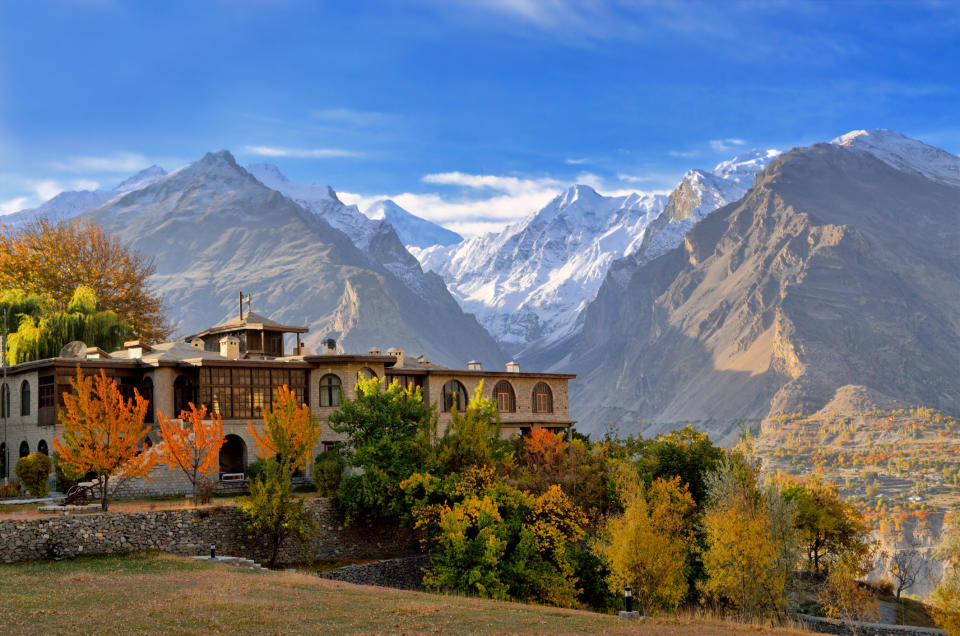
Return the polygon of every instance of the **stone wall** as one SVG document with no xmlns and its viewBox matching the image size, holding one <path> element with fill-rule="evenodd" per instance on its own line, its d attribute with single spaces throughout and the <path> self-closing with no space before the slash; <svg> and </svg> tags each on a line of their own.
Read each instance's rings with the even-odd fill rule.
<svg viewBox="0 0 960 636">
<path fill-rule="evenodd" d="M 429 558 L 425 555 L 416 556 L 385 560 L 369 563 L 349 566 L 330 571 L 317 573 L 320 578 L 342 581 L 355 584 L 370 585 L 420 591 L 425 589 L 422 583 L 423 577 L 423 570 L 429 566 Z"/>
<path fill-rule="evenodd" d="M 857 628 L 855 632 L 842 622 L 837 620 L 800 614 L 798 619 L 806 629 L 815 632 L 845 636 L 855 634 L 862 636 L 946 636 L 946 632 L 938 629 L 875 623 L 855 622 L 851 623 Z"/>
<path fill-rule="evenodd" d="M 114 512 L 32 519 L 17 519 L 0 520 L 0 563 L 42 558 L 61 558 L 92 554 L 106 554 L 145 550 L 157 550 L 182 555 L 208 554 L 211 545 L 216 545 L 218 554 L 247 557 L 260 561 L 268 559 L 269 554 L 260 538 L 249 534 L 243 528 L 244 516 L 236 507 L 219 507 L 126 513 Z M 306 562 L 309 556 L 322 560 L 359 559 L 379 559 L 418 554 L 418 547 L 411 531 L 387 525 L 373 527 L 358 525 L 346 527 L 340 514 L 330 500 L 317 498 L 306 502 L 319 526 L 310 543 L 310 555 L 305 554 L 296 542 L 288 541 L 283 544 L 278 562 L 286 564 Z"/>
</svg>

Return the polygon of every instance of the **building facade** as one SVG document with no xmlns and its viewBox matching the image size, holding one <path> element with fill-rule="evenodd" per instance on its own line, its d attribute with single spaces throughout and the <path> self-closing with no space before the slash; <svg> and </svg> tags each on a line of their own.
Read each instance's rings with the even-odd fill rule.
<svg viewBox="0 0 960 636">
<path fill-rule="evenodd" d="M 534 425 L 562 431 L 571 428 L 568 382 L 574 375 L 521 372 L 514 362 L 501 371 L 484 370 L 474 361 L 461 370 L 434 365 L 422 355 L 411 359 L 402 351 L 372 349 L 365 354 L 343 353 L 332 340 L 326 340 L 315 354 L 301 344 L 300 336 L 307 328 L 282 325 L 248 311 L 242 316 L 179 341 L 150 346 L 137 341 L 126 342 L 123 349 L 108 353 L 96 348 L 79 346 L 65 347 L 60 357 L 25 363 L 8 368 L 6 385 L 0 385 L 0 421 L 6 422 L 6 448 L 0 445 L 0 457 L 10 457 L 10 476 L 18 458 L 33 452 L 51 453 L 53 440 L 62 434 L 57 412 L 63 405 L 63 394 L 71 390 L 70 380 L 79 372 L 89 377 L 103 372 L 116 380 L 122 392 L 132 397 L 135 390 L 150 402 L 146 421 L 153 426 L 148 441 L 158 441 L 157 411 L 173 418 L 192 402 L 221 416 L 226 440 L 220 454 L 219 481 L 242 481 L 245 467 L 253 461 L 253 440 L 246 431 L 248 422 L 259 423 L 276 387 L 287 384 L 318 418 L 322 431 L 317 454 L 343 438 L 329 427 L 326 419 L 339 407 L 341 396 L 355 398 L 358 376 L 421 387 L 424 401 L 437 406 L 441 431 L 449 422 L 452 409 L 462 410 L 482 382 L 482 394 L 497 401 L 504 436 L 522 434 Z M 190 491 L 186 478 L 161 466 L 152 472 L 153 481 L 132 486 L 130 494 L 155 494 Z M 284 351 L 284 339 L 294 333 L 296 344 L 291 352 Z"/>
</svg>

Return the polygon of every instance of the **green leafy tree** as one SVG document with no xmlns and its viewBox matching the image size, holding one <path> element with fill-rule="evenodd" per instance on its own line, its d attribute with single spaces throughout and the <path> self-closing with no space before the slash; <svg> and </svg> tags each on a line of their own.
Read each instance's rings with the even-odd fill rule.
<svg viewBox="0 0 960 636">
<path fill-rule="evenodd" d="M 409 519 L 409 509 L 400 484 L 414 473 L 433 464 L 433 451 L 431 441 L 436 429 L 436 412 L 430 405 L 423 403 L 421 387 L 402 388 L 395 380 L 384 390 L 380 380 L 361 378 L 357 384 L 357 396 L 354 400 L 344 396 L 340 408 L 327 419 L 333 430 L 346 435 L 348 473 L 340 483 L 338 499 L 349 521 L 358 520 L 392 519 L 405 522 Z"/>
<path fill-rule="evenodd" d="M 809 569 L 818 573 L 825 566 L 838 560 L 847 552 L 866 552 L 869 548 L 869 529 L 865 520 L 855 505 L 842 499 L 835 485 L 814 476 L 799 482 L 787 485 L 784 489 L 784 496 L 796 505 L 796 526 L 800 533 L 807 557 Z"/>
<path fill-rule="evenodd" d="M 459 473 L 472 466 L 492 466 L 505 473 L 510 472 L 514 463 L 513 455 L 510 443 L 500 439 L 501 425 L 496 403 L 493 399 L 483 397 L 483 382 L 481 381 L 462 414 L 454 407 L 451 413 L 451 422 L 436 444 L 436 452 L 439 471 L 447 473 Z"/>
<path fill-rule="evenodd" d="M 17 476 L 33 497 L 45 497 L 49 491 L 48 478 L 51 471 L 51 461 L 44 453 L 32 453 L 18 460 L 15 470 Z"/>
<path fill-rule="evenodd" d="M 711 442 L 708 435 L 689 427 L 659 436 L 655 439 L 642 441 L 636 459 L 637 469 L 642 479 L 649 485 L 656 479 L 670 479 L 676 476 L 680 477 L 681 482 L 687 484 L 691 495 L 698 506 L 703 506 L 707 496 L 707 476 L 718 467 L 725 456 L 725 451 Z"/>
</svg>

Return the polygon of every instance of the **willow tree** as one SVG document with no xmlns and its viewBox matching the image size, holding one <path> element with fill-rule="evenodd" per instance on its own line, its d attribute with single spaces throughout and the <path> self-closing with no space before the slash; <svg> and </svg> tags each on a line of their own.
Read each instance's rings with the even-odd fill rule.
<svg viewBox="0 0 960 636">
<path fill-rule="evenodd" d="M 26 299 L 21 306 L 27 309 L 39 308 L 32 313 L 15 314 L 16 330 L 10 334 L 8 341 L 7 362 L 11 365 L 29 361 L 57 356 L 64 345 L 72 341 L 81 341 L 90 346 L 96 346 L 108 351 L 120 348 L 125 340 L 133 335 L 133 328 L 112 311 L 98 311 L 98 300 L 92 288 L 81 286 L 75 290 L 71 299 L 64 311 L 43 312 L 53 305 L 49 300 L 25 294 L 21 297 Z M 13 292 L 11 298 L 22 298 Z"/>
</svg>

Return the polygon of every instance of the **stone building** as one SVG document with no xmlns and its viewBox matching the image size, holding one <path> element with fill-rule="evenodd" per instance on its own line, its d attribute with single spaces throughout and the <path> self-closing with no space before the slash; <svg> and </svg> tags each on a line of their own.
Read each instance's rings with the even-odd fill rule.
<svg viewBox="0 0 960 636">
<path fill-rule="evenodd" d="M 6 385 L 0 386 L 0 420 L 5 416 L 8 456 L 0 445 L 0 457 L 10 456 L 10 475 L 18 458 L 32 452 L 51 453 L 53 440 L 63 432 L 56 413 L 78 370 L 88 376 L 105 372 L 130 397 L 136 389 L 150 404 L 146 420 L 155 427 L 148 437 L 151 443 L 158 439 L 157 410 L 169 415 L 177 414 L 192 402 L 222 416 L 225 439 L 217 479 L 223 482 L 242 481 L 246 465 L 253 461 L 253 441 L 245 430 L 248 422 L 258 423 L 276 387 L 287 384 L 315 414 L 323 428 L 317 454 L 342 438 L 327 425 L 327 417 L 339 407 L 341 392 L 352 399 L 359 374 L 421 387 L 424 400 L 437 406 L 441 431 L 449 421 L 452 407 L 462 410 L 482 380 L 484 394 L 497 402 L 504 435 L 522 434 L 534 425 L 561 431 L 571 427 L 568 382 L 574 375 L 521 372 L 514 362 L 501 371 L 483 370 L 478 362 L 469 362 L 464 370 L 436 366 L 422 355 L 412 358 L 399 349 L 372 349 L 363 354 L 342 352 L 333 340 L 323 340 L 320 351 L 312 354 L 299 340 L 307 328 L 283 325 L 249 311 L 234 319 L 178 341 L 151 345 L 137 341 L 126 342 L 122 350 L 110 352 L 77 345 L 65 347 L 60 357 L 24 363 L 8 368 Z M 151 475 L 154 481 L 137 480 L 128 494 L 158 494 L 190 491 L 188 481 L 180 474 L 158 466 Z M 285 351 L 285 341 L 295 341 L 292 351 Z"/>
</svg>

